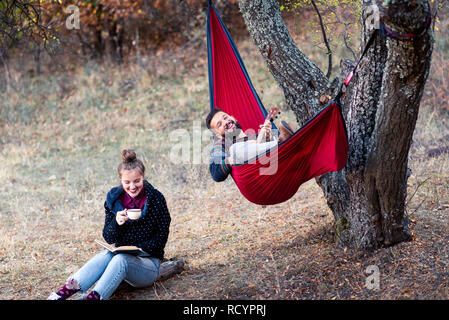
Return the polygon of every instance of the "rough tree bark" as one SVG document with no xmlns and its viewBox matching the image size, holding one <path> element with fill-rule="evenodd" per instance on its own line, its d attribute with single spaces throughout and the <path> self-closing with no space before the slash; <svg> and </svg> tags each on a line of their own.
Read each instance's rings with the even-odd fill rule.
<svg viewBox="0 0 449 320">
<path fill-rule="evenodd" d="M 411 238 L 405 213 L 405 204 L 407 181 L 410 172 L 407 166 L 408 154 L 424 86 L 429 72 L 433 41 L 431 29 L 409 42 L 399 41 L 379 35 L 360 64 L 342 103 L 348 134 L 349 150 L 347 167 L 339 172 L 325 174 L 318 182 L 336 221 L 336 234 L 340 243 L 355 248 L 366 250 L 392 245 Z M 323 107 L 318 98 L 324 94 L 335 95 L 324 73 L 300 51 L 292 39 L 283 20 L 276 0 L 240 0 L 240 9 L 251 36 L 259 49 L 276 81 L 283 90 L 287 104 L 294 112 L 300 125 Z M 427 0 L 386 0 L 378 3 L 381 21 L 399 33 L 414 33 L 423 25 L 428 13 Z M 341 62 L 340 80 L 347 75 L 353 65 L 351 61 L 345 60 Z M 370 31 L 363 26 L 362 47 L 369 37 Z M 371 4 L 364 1 L 364 8 Z"/>
</svg>

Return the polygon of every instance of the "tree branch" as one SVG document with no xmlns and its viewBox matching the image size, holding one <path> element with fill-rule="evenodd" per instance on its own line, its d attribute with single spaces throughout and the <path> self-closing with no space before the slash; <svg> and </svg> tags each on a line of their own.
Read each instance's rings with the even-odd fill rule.
<svg viewBox="0 0 449 320">
<path fill-rule="evenodd" d="M 326 33 L 323 20 L 320 12 L 317 6 L 316 5 L 314 0 L 310 0 L 318 16 L 320 24 L 321 30 L 323 36 L 323 40 L 327 48 L 328 62 L 328 70 L 326 75 L 327 79 L 329 79 L 331 75 L 332 71 L 332 51 L 329 44 Z"/>
<path fill-rule="evenodd" d="M 343 38 L 345 46 L 351 53 L 355 61 L 357 60 L 357 56 L 354 50 L 349 46 L 348 41 L 348 26 L 354 22 L 351 22 L 347 23 L 342 21 L 337 13 L 334 9 L 327 5 L 328 10 L 332 12 L 337 20 L 337 22 L 344 25 L 345 29 L 344 33 L 343 34 Z"/>
</svg>

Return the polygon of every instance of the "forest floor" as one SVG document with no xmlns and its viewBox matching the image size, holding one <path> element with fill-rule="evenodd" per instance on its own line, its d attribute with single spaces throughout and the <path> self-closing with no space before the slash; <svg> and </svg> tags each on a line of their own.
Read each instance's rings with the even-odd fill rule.
<svg viewBox="0 0 449 320">
<path fill-rule="evenodd" d="M 231 179 L 222 183 L 214 183 L 210 178 L 207 165 L 209 136 L 203 121 L 209 107 L 208 83 L 205 57 L 196 59 L 187 69 L 178 56 L 161 54 L 157 61 L 143 58 L 142 65 L 111 66 L 91 63 L 67 73 L 57 73 L 40 77 L 22 77 L 16 90 L 1 93 L 0 142 L 0 199 L 0 299 L 44 299 L 100 249 L 93 240 L 100 238 L 104 219 L 103 205 L 107 191 L 118 184 L 116 170 L 122 148 L 134 148 L 147 167 L 147 179 L 164 194 L 172 217 L 169 239 L 166 248 L 166 257 L 185 261 L 185 270 L 180 274 L 139 291 L 123 284 L 111 299 L 449 299 L 449 157 L 447 153 L 429 154 L 430 150 L 449 145 L 448 110 L 441 109 L 434 100 L 438 74 L 449 61 L 443 54 L 433 58 L 436 62 L 423 99 L 409 157 L 412 174 L 409 179 L 406 212 L 411 222 L 412 241 L 370 252 L 362 252 L 336 244 L 334 220 L 320 189 L 313 180 L 305 183 L 293 198 L 284 203 L 264 208 L 250 203 L 241 195 Z M 286 107 L 280 91 L 251 41 L 241 40 L 238 45 L 250 75 L 266 107 L 281 106 L 283 118 L 295 124 L 293 115 Z M 201 137 L 202 154 L 199 160 L 192 152 L 181 160 L 178 156 L 181 132 L 188 146 L 193 146 L 195 137 Z M 367 283 L 373 266 L 379 270 L 379 288 L 371 288 Z"/>
</svg>

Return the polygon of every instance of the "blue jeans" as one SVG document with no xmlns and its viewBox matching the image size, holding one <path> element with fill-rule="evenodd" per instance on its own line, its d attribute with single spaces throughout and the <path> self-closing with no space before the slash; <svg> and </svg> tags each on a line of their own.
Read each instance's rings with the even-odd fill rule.
<svg viewBox="0 0 449 320">
<path fill-rule="evenodd" d="M 133 255 L 121 253 L 117 254 L 105 250 L 92 258 L 81 268 L 68 279 L 74 279 L 79 285 L 81 291 L 85 292 L 96 282 L 97 282 L 93 290 L 100 294 L 101 299 L 108 299 L 118 287 L 120 283 L 124 280 L 134 287 L 139 288 L 145 287 L 150 285 L 159 278 L 160 260 L 156 258 L 148 257 L 141 257 Z"/>
</svg>

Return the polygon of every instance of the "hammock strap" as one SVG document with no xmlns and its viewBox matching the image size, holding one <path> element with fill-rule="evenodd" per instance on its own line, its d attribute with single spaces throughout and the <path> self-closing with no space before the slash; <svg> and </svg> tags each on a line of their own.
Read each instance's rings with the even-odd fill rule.
<svg viewBox="0 0 449 320">
<path fill-rule="evenodd" d="M 412 33 L 402 34 L 389 28 L 384 24 L 380 23 L 379 27 L 382 34 L 383 35 L 399 41 L 411 41 L 423 35 L 429 28 L 431 24 L 432 17 L 431 13 L 431 9 L 429 1 L 427 1 L 427 7 L 428 11 L 427 13 L 427 17 L 424 23 L 421 27 L 422 28 L 418 29 L 416 33 Z"/>
<path fill-rule="evenodd" d="M 382 23 L 380 23 L 380 29 L 375 29 L 372 33 L 361 55 L 352 71 L 349 74 L 345 80 L 344 83 L 340 85 L 339 91 L 335 99 L 340 104 L 340 99 L 343 94 L 343 85 L 346 87 L 348 86 L 358 66 L 365 55 L 374 42 L 375 38 L 379 32 L 384 36 L 392 38 L 399 41 L 410 41 L 415 39 L 423 35 L 427 31 L 431 24 L 431 10 L 430 6 L 429 1 L 427 1 L 428 11 L 427 17 L 422 27 L 418 30 L 416 34 L 401 34 L 395 31 L 390 29 Z"/>
<path fill-rule="evenodd" d="M 344 92 L 343 90 L 343 86 L 347 87 L 352 79 L 353 76 L 355 72 L 361 61 L 367 52 L 374 42 L 375 39 L 379 32 L 379 29 L 375 29 L 372 33 L 367 43 L 366 44 L 362 53 L 353 69 L 346 78 L 344 82 L 340 85 L 339 91 L 335 99 L 338 103 L 339 105 L 340 103 L 340 99 Z"/>
</svg>

